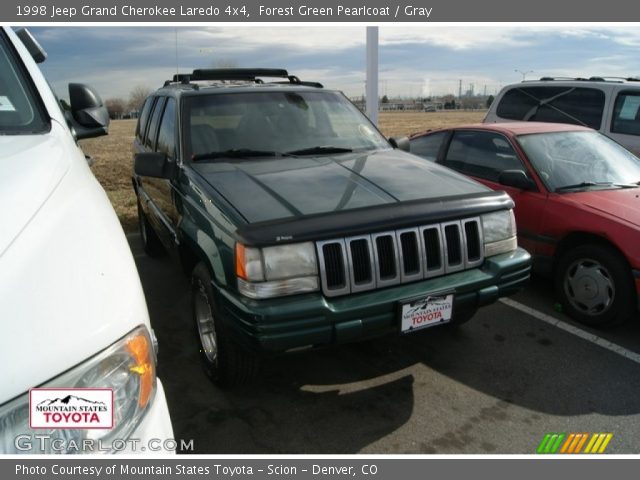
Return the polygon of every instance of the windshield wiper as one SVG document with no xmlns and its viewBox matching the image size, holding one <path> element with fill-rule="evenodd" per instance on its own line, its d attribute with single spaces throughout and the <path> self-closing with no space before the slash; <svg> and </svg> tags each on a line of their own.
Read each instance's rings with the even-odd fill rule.
<svg viewBox="0 0 640 480">
<path fill-rule="evenodd" d="M 349 153 L 353 151 L 353 149 L 333 146 L 315 146 L 309 148 L 301 149 L 287 152 L 287 154 L 294 155 L 306 155 L 321 154 L 344 153 Z"/>
<path fill-rule="evenodd" d="M 292 156 L 291 154 L 274 151 L 264 150 L 242 149 L 230 149 L 223 151 L 217 151 L 193 155 L 192 159 L 193 161 L 206 160 L 211 160 L 223 158 L 237 158 L 260 157 Z"/>
<path fill-rule="evenodd" d="M 567 185 L 555 188 L 556 192 L 560 191 L 576 189 L 584 188 L 589 187 L 611 186 L 621 188 L 636 188 L 640 183 L 636 184 L 626 184 L 610 182 L 601 182 L 586 181 L 575 184 Z"/>
</svg>

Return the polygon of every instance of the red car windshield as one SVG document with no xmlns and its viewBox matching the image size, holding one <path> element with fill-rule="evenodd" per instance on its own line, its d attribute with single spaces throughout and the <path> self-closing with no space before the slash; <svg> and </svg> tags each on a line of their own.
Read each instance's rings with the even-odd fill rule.
<svg viewBox="0 0 640 480">
<path fill-rule="evenodd" d="M 640 159 L 618 144 L 600 133 L 588 131 L 570 131 L 568 132 L 551 132 L 521 135 L 517 139 L 530 161 L 549 190 L 558 191 L 585 188 L 618 188 L 637 185 L 640 181 Z"/>
</svg>

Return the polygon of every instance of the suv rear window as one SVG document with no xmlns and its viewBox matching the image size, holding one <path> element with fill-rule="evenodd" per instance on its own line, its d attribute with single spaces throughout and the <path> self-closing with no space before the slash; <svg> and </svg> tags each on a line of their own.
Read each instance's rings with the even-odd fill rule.
<svg viewBox="0 0 640 480">
<path fill-rule="evenodd" d="M 616 133 L 640 136 L 640 91 L 623 91 L 618 94 L 615 102 L 611 128 L 612 133 Z"/>
<path fill-rule="evenodd" d="M 499 117 L 506 119 L 532 121 L 567 123 L 587 126 L 596 129 L 600 129 L 605 100 L 605 93 L 599 89 L 565 86 L 533 86 L 514 88 L 506 92 L 499 104 L 496 112 Z"/>
<path fill-rule="evenodd" d="M 4 34 L 0 32 L 0 134 L 35 133 L 47 131 L 49 127 L 48 120 L 44 114 L 35 93 L 34 88 L 15 55 Z"/>
<path fill-rule="evenodd" d="M 166 153 L 170 159 L 175 159 L 176 153 L 176 102 L 174 98 L 169 97 L 167 100 L 159 130 L 157 144 L 157 151 Z"/>
<path fill-rule="evenodd" d="M 154 97 L 148 97 L 145 101 L 140 113 L 136 131 L 136 135 L 142 142 L 146 128 L 152 104 L 153 104 Z"/>
<path fill-rule="evenodd" d="M 145 142 L 145 146 L 150 148 L 155 149 L 160 119 L 163 112 L 166 97 L 159 97 L 155 104 L 146 137 Z"/>
</svg>

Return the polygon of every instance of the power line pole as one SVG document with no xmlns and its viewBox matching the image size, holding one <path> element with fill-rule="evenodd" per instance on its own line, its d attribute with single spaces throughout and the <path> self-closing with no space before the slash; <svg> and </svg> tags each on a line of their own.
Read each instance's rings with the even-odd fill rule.
<svg viewBox="0 0 640 480">
<path fill-rule="evenodd" d="M 374 27 L 366 27 L 366 61 L 367 65 L 366 74 L 366 113 L 370 120 L 376 125 L 378 120 L 378 31 L 378 26 Z"/>
<path fill-rule="evenodd" d="M 535 72 L 531 70 L 527 71 L 520 70 L 516 69 L 517 70 L 513 70 L 517 73 L 520 73 L 522 76 L 522 81 L 524 82 L 526 79 L 527 74 L 531 73 L 535 73 Z"/>
<path fill-rule="evenodd" d="M 459 82 L 459 92 L 458 97 L 460 101 L 462 97 L 462 79 L 460 79 Z"/>
</svg>

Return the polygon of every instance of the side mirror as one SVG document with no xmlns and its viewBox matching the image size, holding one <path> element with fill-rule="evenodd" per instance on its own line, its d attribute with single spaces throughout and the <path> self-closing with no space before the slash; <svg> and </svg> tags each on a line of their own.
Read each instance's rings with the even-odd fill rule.
<svg viewBox="0 0 640 480">
<path fill-rule="evenodd" d="M 528 177 L 524 171 L 520 170 L 503 170 L 499 175 L 498 180 L 500 184 L 516 188 L 523 190 L 536 190 L 537 188 L 535 183 L 532 179 Z"/>
<path fill-rule="evenodd" d="M 134 171 L 138 176 L 170 179 L 174 178 L 175 173 L 175 162 L 169 162 L 166 153 L 160 152 L 147 152 L 143 153 L 137 153 L 134 157 Z"/>
<path fill-rule="evenodd" d="M 108 128 L 110 121 L 108 112 L 97 92 L 87 85 L 75 83 L 69 83 L 69 93 L 71 112 L 71 116 L 70 120 L 75 131 L 77 139 L 83 139 L 96 137 L 108 134 Z"/>
<path fill-rule="evenodd" d="M 410 142 L 408 137 L 404 136 L 405 137 L 391 137 L 389 138 L 389 142 L 393 148 L 402 150 L 408 152 L 410 151 Z"/>
</svg>

